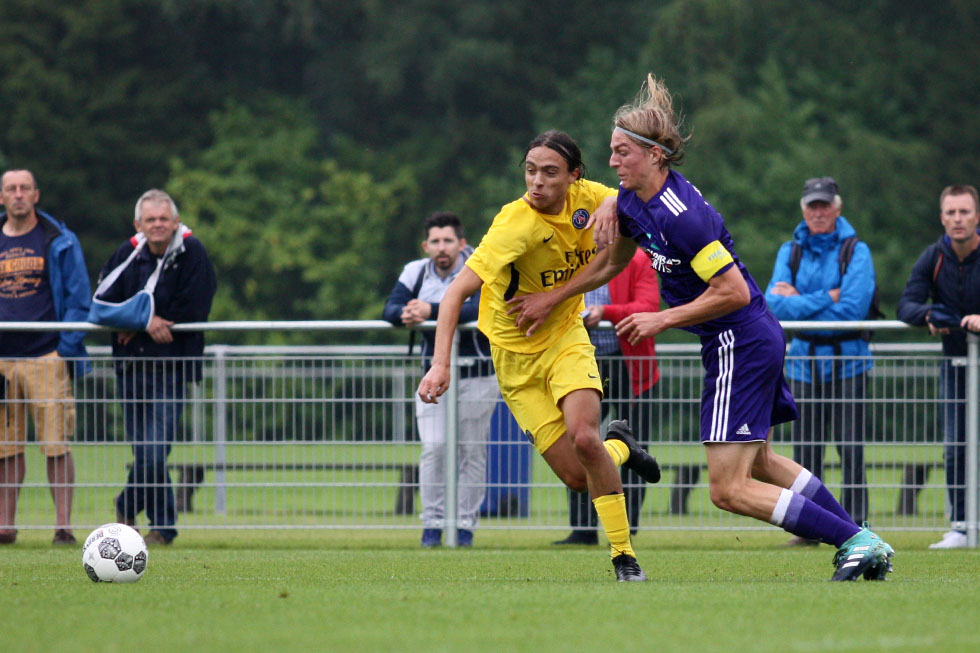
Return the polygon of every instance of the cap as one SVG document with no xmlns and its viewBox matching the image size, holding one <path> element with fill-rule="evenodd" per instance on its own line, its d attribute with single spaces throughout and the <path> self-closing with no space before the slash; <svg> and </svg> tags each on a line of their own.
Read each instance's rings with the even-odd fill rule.
<svg viewBox="0 0 980 653">
<path fill-rule="evenodd" d="M 839 195 L 839 191 L 836 181 L 831 177 L 809 178 L 804 184 L 802 194 L 802 203 L 805 205 L 815 201 L 833 202 L 835 196 Z"/>
</svg>

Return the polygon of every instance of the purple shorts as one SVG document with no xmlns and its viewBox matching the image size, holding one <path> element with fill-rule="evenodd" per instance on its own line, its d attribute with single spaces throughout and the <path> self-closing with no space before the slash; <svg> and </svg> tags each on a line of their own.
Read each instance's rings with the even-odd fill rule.
<svg viewBox="0 0 980 653">
<path fill-rule="evenodd" d="M 742 442 L 766 440 L 771 426 L 800 418 L 799 413 L 783 372 L 785 352 L 785 337 L 777 320 L 767 311 L 766 316 L 749 324 L 702 338 L 702 360 L 705 370 L 705 376 L 701 407 L 701 442 Z"/>
</svg>

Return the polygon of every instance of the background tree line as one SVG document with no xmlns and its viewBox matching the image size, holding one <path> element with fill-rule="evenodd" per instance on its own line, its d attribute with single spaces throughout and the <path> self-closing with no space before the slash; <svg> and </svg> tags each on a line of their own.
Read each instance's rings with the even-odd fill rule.
<svg viewBox="0 0 980 653">
<path fill-rule="evenodd" d="M 551 127 L 567 130 L 583 146 L 591 178 L 616 183 L 606 164 L 611 114 L 634 95 L 648 70 L 666 79 L 693 135 L 682 171 L 725 216 L 739 250 L 761 285 L 768 281 L 775 252 L 799 220 L 798 196 L 805 177 L 830 174 L 841 184 L 845 214 L 872 248 L 885 308 L 890 317 L 916 255 L 939 234 L 937 197 L 944 184 L 979 183 L 980 7 L 967 0 L 921 3 L 884 1 L 673 0 L 665 2 L 560 0 L 480 2 L 332 0 L 87 0 L 71 4 L 49 0 L 7 0 L 0 7 L 0 165 L 34 168 L 42 190 L 41 207 L 67 221 L 82 239 L 93 279 L 111 252 L 131 231 L 132 204 L 145 189 L 156 185 L 174 193 L 185 220 L 209 246 L 221 279 L 213 319 L 375 319 L 404 261 L 419 255 L 420 221 L 434 209 L 453 209 L 463 217 L 474 245 L 500 206 L 524 190 L 519 161 L 532 135 Z"/>
</svg>

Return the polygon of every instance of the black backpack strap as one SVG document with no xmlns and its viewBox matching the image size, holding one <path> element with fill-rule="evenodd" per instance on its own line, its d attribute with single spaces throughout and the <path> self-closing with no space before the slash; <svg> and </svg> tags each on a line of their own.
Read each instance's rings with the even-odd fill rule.
<svg viewBox="0 0 980 653">
<path fill-rule="evenodd" d="M 843 277 L 852 258 L 855 247 L 858 241 L 857 236 L 851 236 L 842 241 L 839 253 L 839 267 L 841 279 Z"/>
<path fill-rule="evenodd" d="M 795 288 L 797 274 L 802 258 L 802 248 L 797 242 L 793 241 L 791 245 L 791 249 L 789 262 L 789 266 L 791 273 L 791 283 Z"/>
<path fill-rule="evenodd" d="M 934 251 L 932 268 L 933 268 L 932 276 L 931 278 L 933 286 L 935 286 L 938 277 L 944 260 L 944 254 L 938 246 L 935 246 Z"/>
</svg>

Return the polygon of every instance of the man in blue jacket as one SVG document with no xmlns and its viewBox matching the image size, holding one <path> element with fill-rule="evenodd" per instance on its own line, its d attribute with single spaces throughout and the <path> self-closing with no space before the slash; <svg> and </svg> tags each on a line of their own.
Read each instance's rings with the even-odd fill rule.
<svg viewBox="0 0 980 653">
<path fill-rule="evenodd" d="M 491 361 L 489 343 L 485 336 L 475 330 L 461 333 L 459 355 L 469 363 L 460 369 L 459 395 L 461 406 L 459 415 L 458 545 L 471 547 L 481 504 L 485 495 L 486 463 L 486 446 L 492 414 L 499 398 L 498 388 Z M 467 245 L 459 218 L 451 212 L 436 212 L 425 220 L 423 249 L 428 256 L 407 263 L 386 302 L 383 314 L 385 320 L 397 326 L 410 326 L 437 319 L 440 301 L 473 250 Z M 423 530 L 421 544 L 425 548 L 441 546 L 445 517 L 445 403 L 427 404 L 416 395 L 416 417 L 422 448 L 419 467 Z M 479 308 L 479 292 L 463 304 L 460 319 L 462 323 L 476 321 Z M 433 347 L 434 332 L 423 332 L 422 357 L 427 371 Z"/>
<path fill-rule="evenodd" d="M 939 542 L 929 545 L 933 549 L 963 548 L 968 545 L 966 530 L 966 412 L 965 405 L 966 366 L 954 364 L 954 359 L 967 356 L 966 332 L 980 332 L 980 222 L 980 198 L 974 186 L 954 185 L 943 189 L 940 198 L 941 220 L 946 234 L 927 248 L 915 263 L 898 306 L 898 318 L 911 325 L 928 325 L 931 335 L 941 335 L 944 360 L 941 365 L 940 388 L 945 402 L 942 415 L 945 449 L 945 467 L 951 528 Z"/>
<path fill-rule="evenodd" d="M 867 518 L 868 504 L 863 451 L 864 429 L 864 403 L 867 371 L 873 366 L 867 336 L 860 331 L 820 331 L 797 332 L 790 345 L 786 372 L 802 416 L 793 425 L 794 459 L 822 479 L 824 443 L 828 438 L 834 439 L 841 460 L 843 479 L 840 504 L 859 524 Z M 864 320 L 868 316 L 875 290 L 875 274 L 870 250 L 864 242 L 855 242 L 849 261 L 842 261 L 841 250 L 847 240 L 856 237 L 856 231 L 841 213 L 842 202 L 836 182 L 831 176 L 806 180 L 801 199 L 803 221 L 795 228 L 793 240 L 782 245 L 778 253 L 772 277 L 765 296 L 770 309 L 780 320 L 813 321 Z M 810 543 L 795 536 L 789 543 L 796 545 Z"/>
<path fill-rule="evenodd" d="M 0 431 L 0 544 L 10 544 L 16 540 L 15 519 L 17 498 L 25 475 L 24 445 L 27 433 L 27 406 L 31 407 L 36 436 L 46 460 L 46 469 L 56 509 L 55 544 L 76 544 L 70 524 L 75 473 L 69 443 L 75 429 L 75 404 L 72 392 L 71 376 L 84 374 L 88 368 L 82 332 L 24 332 L 0 331 L 0 400 Z M 86 321 L 91 292 L 82 250 L 77 237 L 61 222 L 35 207 L 41 197 L 32 171 L 22 169 L 7 170 L 0 179 L 0 198 L 7 212 L 0 214 L 0 322 Z"/>
<path fill-rule="evenodd" d="M 175 501 L 167 461 L 179 424 L 187 382 L 198 382 L 201 378 L 204 337 L 202 332 L 174 332 L 169 328 L 176 323 L 207 321 L 216 287 L 215 273 L 204 246 L 180 221 L 176 204 L 166 192 L 154 189 L 143 194 L 136 204 L 134 225 L 138 233 L 116 251 L 103 268 L 100 280 L 125 262 L 129 261 L 116 280 L 99 298 L 109 302 L 122 302 L 140 293 L 156 270 L 160 270 L 153 293 L 154 304 L 152 315 L 145 330 L 120 332 L 112 334 L 112 346 L 115 363 L 117 391 L 122 399 L 125 427 L 135 455 L 126 486 L 116 499 L 117 521 L 134 526 L 139 512 L 145 511 L 151 529 L 145 538 L 148 544 L 170 544 L 177 535 Z"/>
</svg>

